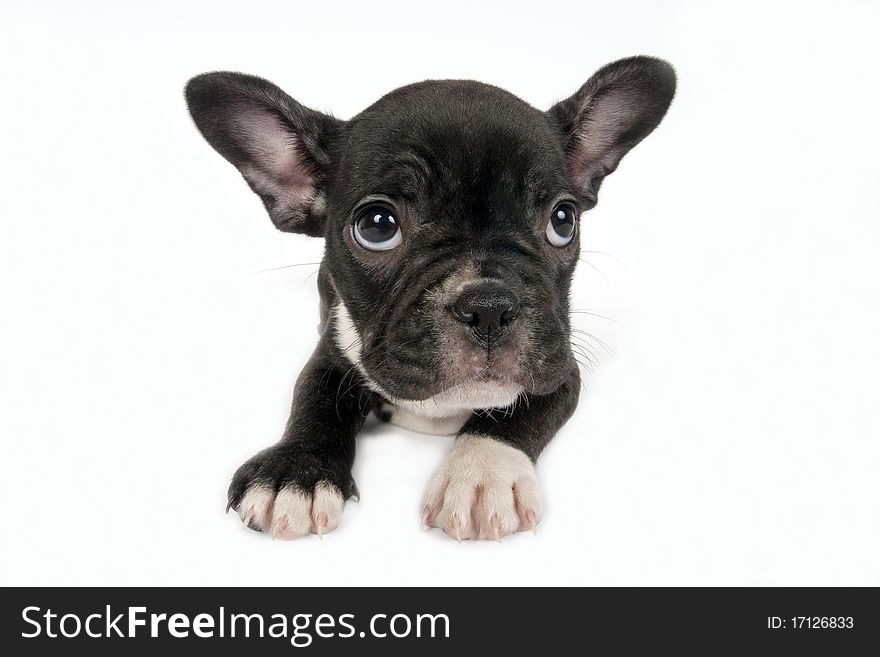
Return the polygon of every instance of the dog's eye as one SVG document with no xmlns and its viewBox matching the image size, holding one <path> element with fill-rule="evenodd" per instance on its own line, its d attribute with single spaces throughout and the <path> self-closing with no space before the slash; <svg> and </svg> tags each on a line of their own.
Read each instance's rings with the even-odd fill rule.
<svg viewBox="0 0 880 657">
<path fill-rule="evenodd" d="M 546 236 L 551 245 L 558 247 L 564 246 L 570 243 L 575 236 L 577 215 L 573 206 L 568 203 L 561 203 L 554 207 L 546 228 Z"/>
<path fill-rule="evenodd" d="M 393 212 L 388 208 L 379 204 L 367 207 L 360 211 L 356 218 L 353 230 L 356 241 L 365 248 L 376 251 L 391 250 L 402 243 L 401 231 Z"/>
</svg>

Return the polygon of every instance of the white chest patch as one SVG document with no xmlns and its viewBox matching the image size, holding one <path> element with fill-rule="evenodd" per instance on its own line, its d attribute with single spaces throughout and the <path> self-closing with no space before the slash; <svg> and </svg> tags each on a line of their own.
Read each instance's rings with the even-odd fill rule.
<svg viewBox="0 0 880 657">
<path fill-rule="evenodd" d="M 389 414 L 388 422 L 415 432 L 437 435 L 456 435 L 471 416 L 473 412 L 469 410 L 464 410 L 457 414 L 439 417 L 430 417 L 412 412 L 405 407 L 396 405 L 392 403 L 385 403 L 382 407 L 383 414 Z"/>
<path fill-rule="evenodd" d="M 493 408 L 505 408 L 514 404 L 523 392 L 522 386 L 512 383 L 484 382 L 462 383 L 424 400 L 408 400 L 396 398 L 371 379 L 361 363 L 362 345 L 360 336 L 344 303 L 339 301 L 333 310 L 335 339 L 344 356 L 354 365 L 365 379 L 368 386 L 390 402 L 383 409 L 391 414 L 390 422 L 413 431 L 442 435 L 456 434 L 475 410 Z"/>
</svg>

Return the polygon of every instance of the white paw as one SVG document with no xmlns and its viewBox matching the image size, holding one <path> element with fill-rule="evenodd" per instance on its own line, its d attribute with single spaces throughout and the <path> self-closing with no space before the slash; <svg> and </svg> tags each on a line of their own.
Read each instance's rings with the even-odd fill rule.
<svg viewBox="0 0 880 657">
<path fill-rule="evenodd" d="M 475 435 L 462 435 L 430 481 L 425 495 L 423 520 L 426 526 L 440 528 L 447 534 L 459 540 L 470 539 L 500 539 L 516 531 L 534 530 L 541 517 L 541 493 L 532 462 L 522 451 L 491 438 Z"/>
<path fill-rule="evenodd" d="M 344 504 L 343 496 L 335 486 L 327 482 L 319 482 L 311 494 L 295 486 L 286 486 L 276 493 L 271 487 L 256 485 L 249 488 L 242 499 L 238 511 L 243 523 L 248 526 L 270 534 L 275 538 L 290 540 L 312 533 L 322 535 L 334 530 L 339 524 Z"/>
</svg>

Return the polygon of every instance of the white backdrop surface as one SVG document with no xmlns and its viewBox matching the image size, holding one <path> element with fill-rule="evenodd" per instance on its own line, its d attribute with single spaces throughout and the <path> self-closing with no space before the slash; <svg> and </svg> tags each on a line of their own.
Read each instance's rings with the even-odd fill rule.
<svg viewBox="0 0 880 657">
<path fill-rule="evenodd" d="M 0 528 L 0 584 L 507 585 L 851 585 L 880 584 L 880 431 L 877 374 L 880 369 L 880 233 L 877 39 L 880 5 L 872 2 L 667 2 L 377 2 L 4 3 L 0 23 L 0 180 L 0 486 L 6 509 Z M 548 509 L 538 534 L 464 545 L 418 527 L 421 490 L 451 441 L 373 424 L 361 437 L 355 474 L 363 500 L 348 504 L 342 526 L 323 541 L 272 542 L 223 514 L 228 478 L 246 457 L 279 439 L 294 380 L 316 342 L 318 240 L 278 233 L 234 169 L 209 148 L 191 124 L 181 96 L 184 81 L 201 71 L 231 69 L 267 76 L 305 104 L 349 118 L 391 88 L 426 78 L 473 78 L 503 86 L 542 109 L 574 91 L 599 65 L 640 52 L 667 58 L 677 67 L 680 89 L 666 120 L 604 184 L 599 205 L 583 217 L 583 258 L 574 287 L 574 307 L 607 316 L 575 315 L 575 326 L 596 334 L 612 347 L 586 382 L 579 410 L 538 461 Z"/>
</svg>

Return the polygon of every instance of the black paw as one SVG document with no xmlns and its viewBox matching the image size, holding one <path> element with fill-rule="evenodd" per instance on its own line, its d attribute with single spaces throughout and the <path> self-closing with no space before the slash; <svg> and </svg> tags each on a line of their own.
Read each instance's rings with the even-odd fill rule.
<svg viewBox="0 0 880 657">
<path fill-rule="evenodd" d="M 338 527 L 345 499 L 359 496 L 348 465 L 337 463 L 297 449 L 295 445 L 281 443 L 262 451 L 242 465 L 234 475 L 228 491 L 228 508 L 233 508 L 245 524 L 252 529 L 269 533 L 275 538 L 292 539 L 311 533 L 324 534 Z"/>
</svg>

